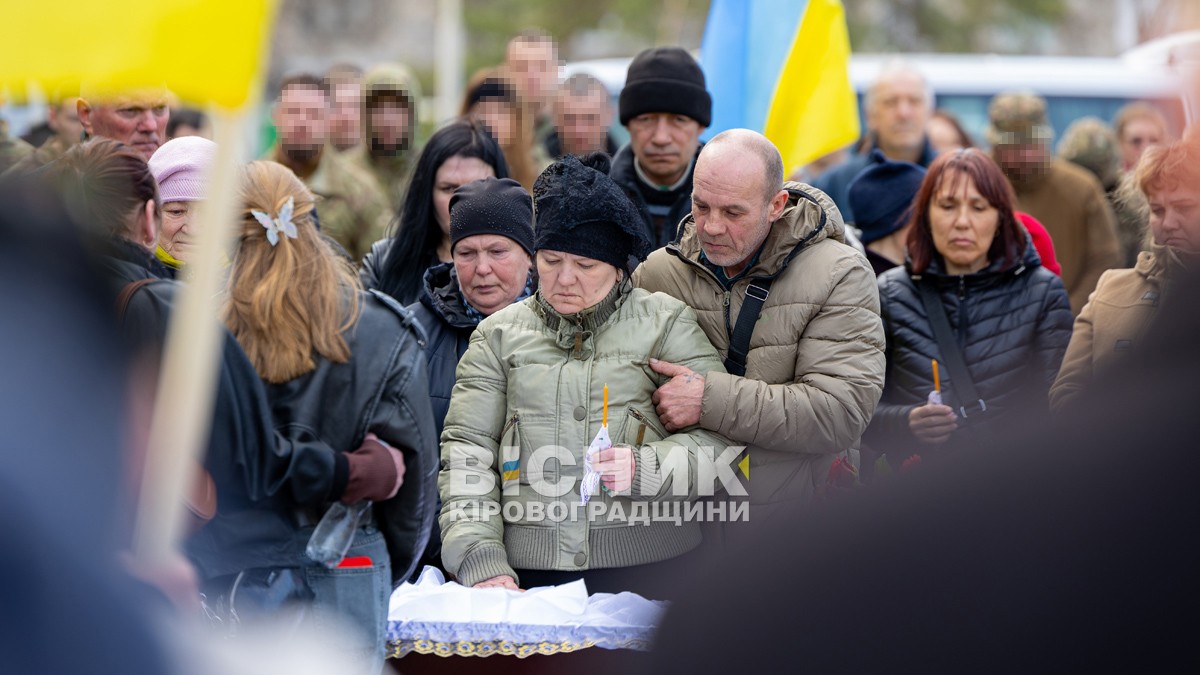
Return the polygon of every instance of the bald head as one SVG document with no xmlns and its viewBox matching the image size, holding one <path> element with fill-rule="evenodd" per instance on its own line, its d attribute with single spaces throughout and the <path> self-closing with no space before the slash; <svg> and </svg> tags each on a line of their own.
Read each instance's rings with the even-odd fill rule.
<svg viewBox="0 0 1200 675">
<path fill-rule="evenodd" d="M 752 131 L 740 129 L 720 133 L 704 146 L 695 166 L 692 199 L 696 234 L 706 257 L 710 262 L 722 266 L 730 278 L 744 270 L 769 234 L 772 223 L 779 219 L 787 205 L 788 193 L 783 190 L 783 166 L 779 152 L 764 136 Z"/>
<path fill-rule="evenodd" d="M 772 200 L 783 187 L 783 165 L 780 153 L 770 140 L 761 134 L 747 129 L 732 129 L 719 133 L 704 146 L 697 163 L 698 172 L 702 163 L 708 163 L 715 167 L 723 165 L 752 170 L 764 178 L 762 188 L 765 202 Z M 753 167 L 745 165 L 747 159 L 758 162 Z M 709 162 L 705 162 L 705 156 L 710 156 Z"/>
</svg>

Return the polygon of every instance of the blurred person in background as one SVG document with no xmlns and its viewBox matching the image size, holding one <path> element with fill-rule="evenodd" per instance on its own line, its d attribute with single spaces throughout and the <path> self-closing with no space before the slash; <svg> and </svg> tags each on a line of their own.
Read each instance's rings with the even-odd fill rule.
<svg viewBox="0 0 1200 675">
<path fill-rule="evenodd" d="M 871 153 L 871 163 L 850 183 L 847 195 L 858 219 L 853 225 L 860 230 L 860 238 L 866 249 L 866 256 L 877 276 L 890 269 L 904 264 L 907 254 L 906 242 L 911 223 L 912 204 L 925 174 L 925 169 L 913 163 L 888 160 L 880 150 Z"/>
<path fill-rule="evenodd" d="M 478 119 L 494 136 L 503 151 L 513 178 L 529 190 L 540 171 L 550 162 L 540 145 L 534 145 L 532 119 L 521 105 L 512 83 L 497 74 L 495 69 L 486 69 L 476 74 L 468 84 L 460 114 Z"/>
<path fill-rule="evenodd" d="M 194 230 L 199 203 L 205 199 L 216 152 L 216 143 L 199 136 L 185 136 L 168 141 L 150 158 L 149 167 L 158 183 L 162 217 L 155 255 L 160 262 L 175 271 L 182 269 L 193 256 Z"/>
<path fill-rule="evenodd" d="M 122 142 L 139 152 L 147 161 L 166 139 L 166 128 L 170 118 L 169 95 L 165 88 L 155 88 L 132 90 L 116 94 L 104 95 L 93 92 L 85 85 L 82 96 L 76 100 L 78 117 L 87 138 L 107 138 Z"/>
<path fill-rule="evenodd" d="M 812 185 L 829 195 L 838 207 L 846 222 L 854 222 L 855 215 L 847 197 L 848 184 L 868 165 L 871 151 L 878 148 L 888 159 L 909 162 L 926 168 L 937 154 L 927 138 L 926 127 L 934 107 L 934 94 L 924 76 L 912 66 L 898 59 L 885 65 L 867 90 L 864 99 L 867 133 L 867 141 L 863 152 L 852 156 L 846 162 L 829 169 L 812 181 Z"/>
<path fill-rule="evenodd" d="M 1101 373 L 1128 361 L 1144 349 L 1144 340 L 1151 325 L 1159 315 L 1159 307 L 1172 295 L 1180 293 L 1181 282 L 1192 272 L 1200 270 L 1197 261 L 1200 257 L 1200 136 L 1188 135 L 1184 140 L 1151 146 L 1143 153 L 1132 175 L 1132 187 L 1140 194 L 1142 210 L 1147 213 L 1151 242 L 1147 251 L 1140 253 L 1135 268 L 1106 271 L 1077 320 L 1062 369 L 1051 393 L 1054 408 L 1061 410 L 1073 404 Z"/>
<path fill-rule="evenodd" d="M 534 141 L 541 145 L 554 128 L 551 107 L 555 97 L 555 91 L 558 85 L 560 63 L 557 44 L 551 36 L 537 29 L 531 29 L 522 32 L 510 40 L 506 48 L 505 59 L 502 69 L 503 73 L 512 83 L 525 113 L 530 120 Z"/>
<path fill-rule="evenodd" d="M 1057 147 L 1057 156 L 1088 170 L 1100 181 L 1110 207 L 1115 215 L 1117 231 L 1121 249 L 1122 267 L 1132 267 L 1145 244 L 1145 215 L 1120 198 L 1119 192 L 1122 176 L 1120 151 L 1116 134 L 1106 123 L 1096 117 L 1085 117 L 1076 120 L 1069 125 Z"/>
<path fill-rule="evenodd" d="M 947 110 L 939 108 L 933 111 L 926 125 L 926 129 L 930 144 L 938 154 L 963 148 L 977 147 L 956 116 Z"/>
<path fill-rule="evenodd" d="M 336 644 L 364 673 L 379 672 L 384 657 L 388 603 L 394 581 L 407 580 L 427 542 L 436 504 L 434 455 L 436 447 L 420 333 L 411 314 L 388 296 L 362 291 L 351 265 L 320 237 L 311 218 L 315 197 L 291 171 L 275 162 L 257 161 L 244 167 L 239 187 L 240 213 L 222 318 L 265 384 L 275 427 L 285 434 L 319 439 L 333 448 L 360 448 L 354 452 L 336 453 L 321 475 L 333 484 L 297 507 L 297 541 L 305 541 L 332 502 L 365 509 L 345 557 L 359 566 L 331 569 L 313 563 L 303 567 L 305 582 L 313 594 L 312 619 L 317 626 L 340 618 L 351 620 L 357 638 Z M 297 567 L 307 557 L 297 551 Z"/>
<path fill-rule="evenodd" d="M 168 140 L 188 136 L 197 136 L 211 140 L 211 131 L 206 114 L 196 108 L 183 107 L 172 111 L 171 116 L 166 128 Z"/>
<path fill-rule="evenodd" d="M 372 244 L 382 236 L 390 216 L 387 202 L 374 178 L 354 166 L 344 157 L 328 149 L 330 102 L 329 91 L 324 81 L 311 75 L 300 74 L 287 77 L 281 84 L 279 97 L 274 106 L 274 119 L 278 133 L 276 144 L 265 153 L 263 158 L 279 162 L 292 170 L 320 200 L 318 215 L 321 231 L 337 242 L 352 260 L 360 260 Z"/>
<path fill-rule="evenodd" d="M 362 90 L 363 69 L 353 64 L 336 64 L 328 69 L 324 76 L 330 99 L 329 124 L 329 142 L 337 151 L 342 152 L 355 148 L 362 142 L 361 124 Z"/>
<path fill-rule="evenodd" d="M 71 147 L 80 142 L 83 136 L 83 127 L 79 118 L 75 97 L 67 96 L 49 104 L 47 110 L 47 117 L 46 124 L 52 135 L 46 139 L 44 143 L 38 145 L 39 157 L 44 164 L 58 158 Z"/>
<path fill-rule="evenodd" d="M 582 156 L 598 151 L 614 156 L 618 149 L 608 130 L 614 117 L 607 90 L 599 79 L 584 73 L 578 73 L 568 78 L 559 86 L 553 105 L 554 127 L 544 140 L 544 147 L 550 158 L 559 159 L 568 154 Z"/>
<path fill-rule="evenodd" d="M 418 128 L 417 103 L 420 97 L 419 84 L 415 77 L 405 66 L 398 64 L 380 64 L 364 74 L 361 124 L 364 142 L 346 154 L 356 167 L 374 176 L 388 200 L 391 214 L 399 212 L 410 177 L 411 166 L 416 154 L 415 148 Z"/>
<path fill-rule="evenodd" d="M 374 243 L 362 262 L 360 277 L 364 288 L 380 290 L 404 304 L 411 304 L 419 299 L 426 270 L 438 264 L 452 261 L 449 205 L 455 190 L 464 185 L 489 177 L 509 178 L 509 170 L 502 151 L 495 138 L 480 121 L 472 119 L 457 119 L 433 134 L 416 159 L 412 181 L 407 190 L 402 207 L 391 226 L 389 236 Z"/>
<path fill-rule="evenodd" d="M 998 94 L 989 104 L 987 138 L 992 147 L 992 157 L 1002 170 L 1015 191 L 1017 209 L 1028 213 L 1043 224 L 1052 238 L 1073 313 L 1078 314 L 1102 273 L 1121 264 L 1120 248 L 1116 233 L 1115 218 L 1098 180 L 1087 171 L 1065 160 L 1053 157 L 1051 150 L 1053 131 L 1047 120 L 1045 99 L 1033 92 L 1017 91 Z"/>
<path fill-rule="evenodd" d="M 1048 391 L 1056 376 L 1070 337 L 1072 319 L 1062 281 L 1043 266 L 1030 238 L 1013 211 L 1013 191 L 998 166 L 979 149 L 963 149 L 939 156 L 930 167 L 913 203 L 906 265 L 881 274 L 877 283 L 887 341 L 887 371 L 882 398 L 863 439 L 876 451 L 883 452 L 895 471 L 913 456 L 928 457 L 952 449 L 973 450 L 990 435 L 1019 421 L 1028 408 L 1046 410 Z M 943 402 L 932 401 L 930 394 L 939 384 Z M 937 386 L 933 369 L 934 359 L 940 364 Z M 961 362 L 967 372 L 956 371 L 955 361 Z"/>
<path fill-rule="evenodd" d="M 1163 114 L 1151 104 L 1143 101 L 1136 101 L 1121 108 L 1114 118 L 1113 127 L 1120 145 L 1121 161 L 1121 169 L 1125 172 L 1132 172 L 1136 166 L 1141 155 L 1149 146 L 1170 140 L 1168 124 Z"/>
<path fill-rule="evenodd" d="M 687 51 L 679 47 L 657 47 L 641 51 L 629 64 L 625 85 L 619 96 L 619 121 L 630 132 L 630 141 L 618 151 L 612 162 L 611 178 L 620 186 L 642 215 L 648 240 L 655 249 L 675 240 L 678 224 L 692 211 L 693 174 L 696 160 L 703 146 L 700 136 L 712 121 L 712 98 L 706 87 L 705 76 L 699 65 Z"/>
</svg>

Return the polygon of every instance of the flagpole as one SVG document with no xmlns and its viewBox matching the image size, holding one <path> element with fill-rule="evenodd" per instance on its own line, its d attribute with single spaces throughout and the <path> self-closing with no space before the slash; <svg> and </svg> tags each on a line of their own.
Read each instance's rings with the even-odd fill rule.
<svg viewBox="0 0 1200 675">
<path fill-rule="evenodd" d="M 209 437 L 221 351 L 222 330 L 218 318 L 223 271 L 222 260 L 236 217 L 241 133 L 244 112 L 215 109 L 210 112 L 217 150 L 207 188 L 208 198 L 199 204 L 195 256 L 185 268 L 189 275 L 177 293 L 170 320 L 151 427 L 139 501 L 134 542 L 134 555 L 149 563 L 160 562 L 175 550 L 185 524 L 185 497 L 200 465 Z M 252 109 L 258 97 L 254 96 L 242 110 Z"/>
</svg>

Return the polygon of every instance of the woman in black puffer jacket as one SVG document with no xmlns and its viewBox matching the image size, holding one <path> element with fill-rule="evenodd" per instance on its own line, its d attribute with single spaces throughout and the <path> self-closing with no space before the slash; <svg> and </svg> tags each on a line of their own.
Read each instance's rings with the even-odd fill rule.
<svg viewBox="0 0 1200 675">
<path fill-rule="evenodd" d="M 863 439 L 875 450 L 884 452 L 894 469 L 908 458 L 946 447 L 970 447 L 1020 418 L 1022 413 L 1046 410 L 1048 389 L 1054 381 L 1071 334 L 1072 318 L 1065 289 L 1057 276 L 1044 269 L 1028 235 L 1013 213 L 1014 193 L 996 164 L 979 150 L 969 149 L 943 155 L 931 165 L 914 201 L 906 265 L 880 275 L 879 290 L 887 343 L 887 371 L 882 399 Z M 927 285 L 935 290 L 981 403 L 963 394 L 966 387 L 954 381 L 943 346 L 939 344 L 920 289 Z M 938 360 L 943 404 L 929 401 L 934 386 L 933 359 Z"/>
</svg>

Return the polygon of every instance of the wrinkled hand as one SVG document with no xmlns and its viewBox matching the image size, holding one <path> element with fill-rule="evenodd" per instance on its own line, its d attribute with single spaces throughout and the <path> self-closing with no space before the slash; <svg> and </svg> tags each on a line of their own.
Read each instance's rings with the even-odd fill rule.
<svg viewBox="0 0 1200 675">
<path fill-rule="evenodd" d="M 654 371 L 671 379 L 657 389 L 652 398 L 659 418 L 667 430 L 673 432 L 699 423 L 705 384 L 705 378 L 687 367 L 656 359 L 650 359 L 650 366 Z"/>
<path fill-rule="evenodd" d="M 513 590 L 521 590 L 516 583 L 512 576 L 505 575 L 495 577 L 476 583 L 472 588 L 505 588 Z"/>
<path fill-rule="evenodd" d="M 950 406 L 930 404 L 926 404 L 915 408 L 908 414 L 908 422 L 910 430 L 917 439 L 923 442 L 934 444 L 941 444 L 948 440 L 957 428 L 957 416 Z"/>
<path fill-rule="evenodd" d="M 619 445 L 598 451 L 592 465 L 594 471 L 601 475 L 601 483 L 613 493 L 626 493 L 632 488 L 632 480 L 636 466 L 636 461 L 632 447 Z"/>
</svg>

